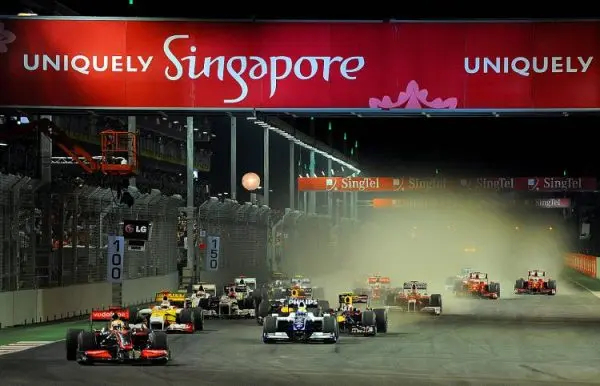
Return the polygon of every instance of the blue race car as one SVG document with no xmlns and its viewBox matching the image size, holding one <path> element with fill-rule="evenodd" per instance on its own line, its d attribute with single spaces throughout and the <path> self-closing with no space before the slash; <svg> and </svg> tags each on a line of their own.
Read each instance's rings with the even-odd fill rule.
<svg viewBox="0 0 600 386">
<path fill-rule="evenodd" d="M 314 313 L 306 311 L 304 304 L 300 304 L 297 310 L 286 316 L 280 316 L 276 314 L 269 315 L 264 318 L 262 338 L 264 343 L 273 343 L 278 341 L 297 342 L 305 342 L 317 341 L 327 343 L 336 343 L 339 338 L 339 328 L 335 316 L 326 313 L 321 316 L 315 316 Z"/>
</svg>

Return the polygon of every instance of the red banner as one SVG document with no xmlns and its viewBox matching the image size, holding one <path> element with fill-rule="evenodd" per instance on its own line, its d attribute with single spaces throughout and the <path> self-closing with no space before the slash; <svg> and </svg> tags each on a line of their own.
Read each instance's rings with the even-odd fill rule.
<svg viewBox="0 0 600 386">
<path fill-rule="evenodd" d="M 566 209 L 571 207 L 571 198 L 546 198 L 542 199 L 535 199 L 535 206 L 540 208 L 555 209 Z"/>
<path fill-rule="evenodd" d="M 236 108 L 375 109 L 551 109 L 600 107 L 600 22 L 374 23 L 222 23 L 169 21 L 8 18 L 0 21 L 0 106 L 28 106 L 166 108 Z"/>
<path fill-rule="evenodd" d="M 585 275 L 593 278 L 597 278 L 597 257 L 595 256 L 580 254 L 570 253 L 565 256 L 565 264 L 569 267 Z"/>
<path fill-rule="evenodd" d="M 433 178 L 399 177 L 301 177 L 297 179 L 299 191 L 326 191 L 349 192 L 391 192 L 452 189 L 460 190 L 520 191 L 543 192 L 564 192 L 597 191 L 597 179 L 592 177 L 579 178 L 569 177 L 523 177 L 475 178 Z"/>
<path fill-rule="evenodd" d="M 422 190 L 437 189 L 444 189 L 449 187 L 449 180 L 442 178 L 387 177 L 301 177 L 297 179 L 299 191 L 324 191 L 347 192 L 392 192 Z"/>
</svg>

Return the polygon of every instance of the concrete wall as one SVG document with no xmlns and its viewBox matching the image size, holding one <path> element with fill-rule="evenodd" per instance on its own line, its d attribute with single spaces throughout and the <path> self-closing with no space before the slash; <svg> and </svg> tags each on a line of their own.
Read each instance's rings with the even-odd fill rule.
<svg viewBox="0 0 600 386">
<path fill-rule="evenodd" d="M 0 292 L 0 327 L 6 327 L 17 325 L 49 321 L 87 313 L 92 309 L 107 307 L 111 305 L 112 293 L 112 287 L 110 283 L 94 283 L 90 284 L 37 290 L 27 290 L 11 292 Z M 138 304 L 153 299 L 156 292 L 165 289 L 176 289 L 178 282 L 177 272 L 162 276 L 128 280 L 123 281 L 122 296 L 122 301 L 124 305 Z"/>
<path fill-rule="evenodd" d="M 122 301 L 123 305 L 130 305 L 139 304 L 150 301 L 154 301 L 156 292 L 163 290 L 175 290 L 178 286 L 178 276 L 177 271 L 168 275 L 144 278 L 127 280 L 123 281 L 122 294 Z"/>
</svg>

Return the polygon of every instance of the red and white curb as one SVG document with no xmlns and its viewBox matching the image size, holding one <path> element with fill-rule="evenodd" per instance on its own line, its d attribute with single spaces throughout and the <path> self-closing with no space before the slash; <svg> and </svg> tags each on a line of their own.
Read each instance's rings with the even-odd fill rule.
<svg viewBox="0 0 600 386">
<path fill-rule="evenodd" d="M 19 352 L 30 349 L 54 343 L 54 341 L 20 341 L 18 342 L 0 346 L 0 356 L 14 353 Z"/>
</svg>

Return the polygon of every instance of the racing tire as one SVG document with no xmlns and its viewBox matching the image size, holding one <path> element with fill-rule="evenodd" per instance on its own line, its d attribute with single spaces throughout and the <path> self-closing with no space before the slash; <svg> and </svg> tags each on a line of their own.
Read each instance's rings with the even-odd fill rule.
<svg viewBox="0 0 600 386">
<path fill-rule="evenodd" d="M 257 315 L 262 317 L 265 318 L 270 314 L 271 309 L 271 305 L 269 301 L 267 300 L 262 300 L 258 307 L 258 311 Z"/>
<path fill-rule="evenodd" d="M 274 340 L 268 339 L 266 334 L 275 333 L 277 332 L 277 320 L 275 317 L 271 316 L 267 316 L 264 318 L 263 325 L 263 342 L 266 344 L 274 343 Z"/>
<path fill-rule="evenodd" d="M 521 278 L 521 279 L 516 280 L 514 289 L 516 290 L 519 289 L 524 289 L 525 287 L 525 280 Z"/>
<path fill-rule="evenodd" d="M 167 334 L 163 331 L 152 331 L 149 335 L 148 340 L 150 349 L 159 350 L 169 350 L 168 339 Z"/>
<path fill-rule="evenodd" d="M 77 359 L 78 337 L 80 333 L 85 330 L 79 329 L 68 329 L 66 336 L 66 356 L 68 361 L 74 361 Z"/>
<path fill-rule="evenodd" d="M 182 324 L 186 324 L 190 323 L 195 324 L 194 321 L 194 316 L 195 316 L 192 311 L 193 310 L 188 308 L 186 309 L 182 309 L 177 318 L 177 322 Z"/>
<path fill-rule="evenodd" d="M 429 306 L 432 307 L 439 307 L 441 312 L 443 307 L 442 302 L 442 295 L 440 294 L 432 294 L 430 297 L 429 302 Z"/>
<path fill-rule="evenodd" d="M 77 352 L 79 353 L 83 352 L 97 349 L 98 345 L 96 340 L 96 336 L 93 332 L 87 331 L 81 331 L 77 337 Z M 89 360 L 78 360 L 78 363 L 82 365 L 88 365 L 93 363 Z"/>
<path fill-rule="evenodd" d="M 376 328 L 377 332 L 383 333 L 387 333 L 388 329 L 388 313 L 387 315 L 386 309 L 374 309 L 373 311 L 375 315 Z"/>
<path fill-rule="evenodd" d="M 339 326 L 338 326 L 336 318 L 332 316 L 325 316 L 323 319 L 322 329 L 323 333 L 330 333 L 334 335 L 334 338 L 332 339 L 325 340 L 325 343 L 329 343 L 332 344 L 337 343 L 337 342 L 339 338 Z"/>
<path fill-rule="evenodd" d="M 210 309 L 210 305 L 209 303 L 210 299 L 204 298 L 199 300 L 198 307 L 203 308 L 201 309 L 206 309 L 206 310 Z"/>
<path fill-rule="evenodd" d="M 491 293 L 495 293 L 499 299 L 500 297 L 500 283 L 496 282 L 493 282 L 489 284 L 489 292 Z"/>
<path fill-rule="evenodd" d="M 168 359 L 154 360 L 150 363 L 153 365 L 164 365 L 170 360 L 171 354 L 168 343 L 168 339 L 167 334 L 163 331 L 152 331 L 148 338 L 148 344 L 149 342 L 148 348 L 156 350 L 166 350 L 168 353 Z"/>
<path fill-rule="evenodd" d="M 203 331 L 204 327 L 204 316 L 203 311 L 200 307 L 196 307 L 191 309 L 193 317 L 194 317 L 194 327 L 195 331 Z"/>
<path fill-rule="evenodd" d="M 548 295 L 553 296 L 555 295 L 557 287 L 557 284 L 555 280 L 549 280 L 547 284 L 547 288 L 551 290 L 554 290 L 554 294 L 553 292 L 549 292 Z"/>
<path fill-rule="evenodd" d="M 377 333 L 377 326 L 376 317 L 374 311 L 368 310 L 363 312 L 362 311 L 361 320 L 361 324 L 366 327 L 373 327 L 373 333 L 369 334 L 364 334 L 366 335 L 375 336 Z"/>
</svg>

